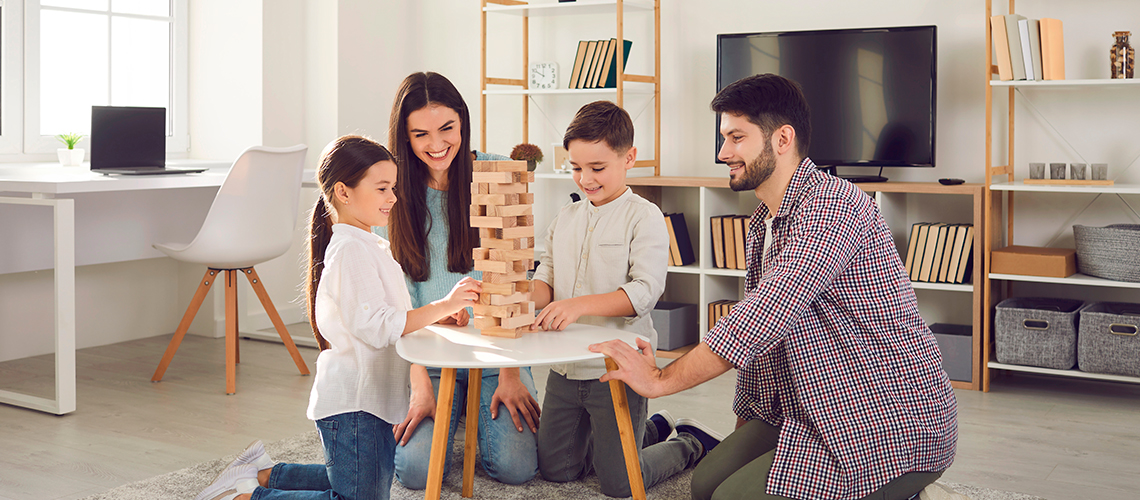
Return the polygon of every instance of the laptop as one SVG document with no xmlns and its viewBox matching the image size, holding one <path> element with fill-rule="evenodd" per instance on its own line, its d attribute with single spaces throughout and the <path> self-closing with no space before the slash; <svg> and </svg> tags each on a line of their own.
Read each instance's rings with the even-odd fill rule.
<svg viewBox="0 0 1140 500">
<path fill-rule="evenodd" d="M 208 168 L 186 167 L 165 167 L 165 154 L 166 108 L 136 107 L 92 106 L 92 120 L 90 146 L 91 171 L 108 175 L 158 175 L 196 173 L 204 171 Z"/>
</svg>

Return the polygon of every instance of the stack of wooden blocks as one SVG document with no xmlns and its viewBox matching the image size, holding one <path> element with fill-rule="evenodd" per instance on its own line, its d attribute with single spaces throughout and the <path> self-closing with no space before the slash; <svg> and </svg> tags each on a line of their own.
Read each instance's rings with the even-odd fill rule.
<svg viewBox="0 0 1140 500">
<path fill-rule="evenodd" d="M 534 240 L 533 193 L 528 192 L 529 183 L 534 181 L 534 174 L 527 171 L 526 161 L 475 161 L 472 184 L 471 226 L 479 229 L 480 247 L 473 250 L 474 269 L 482 272 L 482 291 L 479 304 L 474 306 L 474 327 L 484 335 L 500 337 L 517 338 L 528 331 L 535 318 L 535 308 L 527 275 L 534 262 Z"/>
</svg>

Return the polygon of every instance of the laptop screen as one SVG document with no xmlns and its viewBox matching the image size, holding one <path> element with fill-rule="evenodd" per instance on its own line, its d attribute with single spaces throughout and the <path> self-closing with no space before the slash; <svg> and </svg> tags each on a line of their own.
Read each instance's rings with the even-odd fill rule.
<svg viewBox="0 0 1140 500">
<path fill-rule="evenodd" d="M 104 168 L 145 167 L 161 167 L 165 165 L 166 108 L 133 107 L 92 106 L 91 147 L 91 166 L 92 170 Z"/>
</svg>

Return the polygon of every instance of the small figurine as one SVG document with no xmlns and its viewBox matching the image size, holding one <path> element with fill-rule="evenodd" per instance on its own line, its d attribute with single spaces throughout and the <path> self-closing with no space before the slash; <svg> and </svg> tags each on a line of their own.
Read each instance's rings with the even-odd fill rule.
<svg viewBox="0 0 1140 500">
<path fill-rule="evenodd" d="M 1111 64 L 1110 74 L 1112 79 L 1129 78 L 1133 78 L 1134 72 L 1134 50 L 1129 43 L 1130 31 L 1118 31 L 1114 33 L 1115 43 L 1111 50 L 1110 60 Z"/>
</svg>

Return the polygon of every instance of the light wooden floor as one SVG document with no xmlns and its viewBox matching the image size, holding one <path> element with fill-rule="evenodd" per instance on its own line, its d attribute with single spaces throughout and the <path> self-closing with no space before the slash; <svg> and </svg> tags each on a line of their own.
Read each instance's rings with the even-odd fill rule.
<svg viewBox="0 0 1140 500">
<path fill-rule="evenodd" d="M 78 351 L 78 411 L 59 417 L 0 404 L 0 499 L 74 499 L 236 452 L 254 439 L 274 441 L 314 428 L 304 415 L 312 378 L 299 375 L 282 345 L 244 340 L 235 396 L 224 395 L 223 340 L 188 336 L 162 382 L 154 385 L 149 380 L 170 335 Z M 1019 375 L 997 379 L 990 394 L 958 390 L 960 436 L 957 459 L 943 479 L 1033 494 L 1052 499 L 1136 499 L 1140 488 L 1140 386 Z M 730 431 L 735 420 L 730 409 L 735 379 L 731 372 L 696 389 L 650 402 L 650 412 L 666 408 L 676 417 L 695 417 L 724 432 Z M 51 356 L 0 363 L 0 387 L 49 395 L 53 387 Z M 541 394 L 547 371 L 538 367 L 533 371 Z M 317 351 L 302 347 L 302 356 L 312 365 Z M 292 325 L 301 336 L 305 325 Z"/>
</svg>

